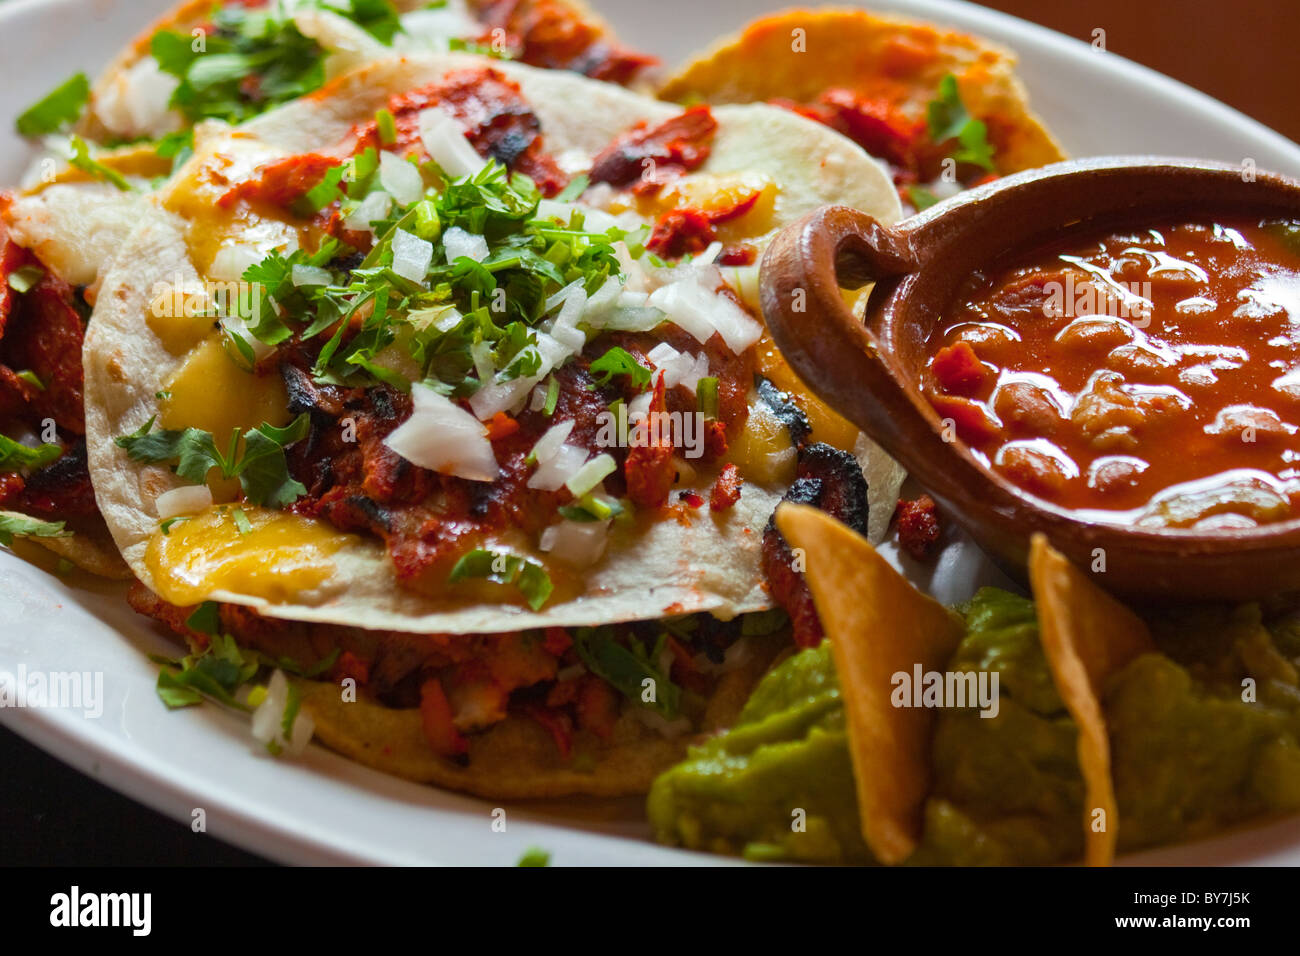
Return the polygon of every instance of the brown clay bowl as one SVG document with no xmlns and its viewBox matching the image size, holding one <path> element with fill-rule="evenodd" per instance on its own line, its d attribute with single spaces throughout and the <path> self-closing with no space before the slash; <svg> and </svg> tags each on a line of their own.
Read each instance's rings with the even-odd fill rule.
<svg viewBox="0 0 1300 956">
<path fill-rule="evenodd" d="M 1129 598 L 1164 600 L 1241 600 L 1300 590 L 1300 518 L 1253 528 L 1209 532 L 1091 523 L 1014 485 L 980 463 L 962 442 L 946 440 L 942 421 L 918 388 L 930 330 L 941 320 L 962 283 L 972 272 L 1058 236 L 1068 227 L 1139 225 L 1162 215 L 1234 211 L 1300 218 L 1300 180 L 1203 161 L 1125 157 L 1071 161 L 1008 177 L 970 191 L 889 227 L 849 207 L 827 206 L 784 229 L 769 246 L 761 265 L 761 295 L 765 317 L 777 345 L 805 384 L 893 455 L 1002 567 L 1022 578 L 1032 534 L 1040 532 L 1106 589 Z M 863 322 L 846 305 L 840 288 L 856 288 L 874 282 Z"/>
</svg>

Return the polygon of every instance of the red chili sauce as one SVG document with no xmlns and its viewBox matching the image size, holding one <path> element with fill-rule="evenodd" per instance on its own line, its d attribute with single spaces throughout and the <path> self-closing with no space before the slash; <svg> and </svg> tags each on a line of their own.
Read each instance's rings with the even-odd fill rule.
<svg viewBox="0 0 1300 956">
<path fill-rule="evenodd" d="M 1236 216 L 1163 220 L 1145 228 L 1079 233 L 970 278 L 929 340 L 922 386 L 935 408 L 987 466 L 1029 492 L 1094 520 L 1204 530 L 1250 527 L 1300 515 L 1300 223 Z"/>
</svg>

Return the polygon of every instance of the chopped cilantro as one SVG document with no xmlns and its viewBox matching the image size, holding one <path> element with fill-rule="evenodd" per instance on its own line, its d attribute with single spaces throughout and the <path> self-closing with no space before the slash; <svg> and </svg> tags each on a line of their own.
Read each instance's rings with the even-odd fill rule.
<svg viewBox="0 0 1300 956">
<path fill-rule="evenodd" d="M 923 211 L 938 203 L 939 199 L 934 193 L 918 185 L 911 185 L 906 188 L 906 197 L 918 211 Z"/>
<path fill-rule="evenodd" d="M 215 635 L 221 631 L 218 602 L 206 601 L 197 606 L 185 621 L 185 626 L 193 630 L 204 634 Z"/>
<path fill-rule="evenodd" d="M 69 161 L 70 165 L 86 173 L 95 179 L 110 183 L 120 190 L 125 191 L 131 191 L 131 185 L 122 174 L 110 168 L 92 157 L 87 144 L 79 136 L 73 135 L 70 140 L 73 153 Z"/>
<path fill-rule="evenodd" d="M 186 162 L 193 154 L 194 138 L 193 128 L 167 134 L 157 141 L 155 145 L 155 154 L 161 158 L 172 160 L 172 169 L 176 170 Z"/>
<path fill-rule="evenodd" d="M 79 72 L 65 81 L 18 116 L 14 126 L 19 134 L 26 137 L 35 137 L 57 132 L 69 126 L 79 118 L 89 99 L 90 86 L 86 74 Z"/>
<path fill-rule="evenodd" d="M 15 373 L 16 377 L 32 386 L 40 391 L 45 391 L 45 386 L 38 375 L 33 370 L 22 370 Z"/>
<path fill-rule="evenodd" d="M 231 516 L 240 534 L 243 535 L 250 533 L 252 529 L 251 523 L 242 508 L 236 506 L 231 509 Z"/>
<path fill-rule="evenodd" d="M 543 606 L 554 590 L 548 574 L 539 562 L 516 555 L 485 549 L 474 549 L 458 560 L 451 572 L 448 580 L 453 583 L 466 578 L 482 578 L 496 583 L 513 585 L 526 599 L 530 607 L 535 611 Z"/>
<path fill-rule="evenodd" d="M 558 380 L 552 375 L 547 382 L 547 390 L 543 406 L 543 411 L 545 415 L 549 417 L 553 415 L 557 406 L 560 388 Z"/>
<path fill-rule="evenodd" d="M 212 16 L 212 27 L 206 32 L 203 43 L 197 45 L 189 32 L 162 30 L 153 35 L 149 49 L 162 71 L 181 80 L 169 103 L 192 123 L 208 117 L 238 124 L 274 106 L 313 91 L 325 83 L 324 50 L 313 40 L 302 35 L 284 9 L 254 10 L 235 4 L 217 7 Z"/>
<path fill-rule="evenodd" d="M 976 165 L 988 171 L 995 171 L 993 160 L 993 148 L 987 139 L 987 129 L 985 123 L 970 116 L 960 96 L 956 77 L 949 72 L 941 81 L 937 97 L 927 105 L 927 119 L 929 134 L 932 141 L 939 144 L 955 141 L 950 156 L 958 162 Z"/>
<path fill-rule="evenodd" d="M 310 416 L 304 412 L 285 428 L 278 428 L 267 423 L 244 432 L 242 438 L 237 430 L 231 434 L 228 448 L 224 453 L 218 449 L 211 433 L 195 428 L 153 431 L 153 417 L 133 434 L 117 437 L 116 442 L 134 460 L 149 463 L 172 463 L 178 476 L 194 484 L 204 484 L 209 471 L 216 468 L 224 478 L 238 478 L 247 500 L 254 504 L 277 508 L 287 506 L 307 491 L 305 487 L 289 475 L 284 447 L 305 437 L 310 427 Z"/>
<path fill-rule="evenodd" d="M 666 635 L 662 635 L 649 652 L 636 637 L 627 637 L 629 647 L 617 641 L 612 626 L 576 628 L 573 632 L 574 648 L 581 659 L 591 671 L 607 681 L 634 703 L 651 708 L 667 719 L 674 719 L 679 713 L 682 691 L 660 670 L 657 662 L 665 645 Z M 654 701 L 647 701 L 643 698 L 648 685 L 654 688 Z"/>
<path fill-rule="evenodd" d="M 749 613 L 741 616 L 741 632 L 743 636 L 760 636 L 774 633 L 787 625 L 789 620 L 788 616 L 782 608 L 774 608 L 766 611 Z"/>
<path fill-rule="evenodd" d="M 621 347 L 615 346 L 606 351 L 601 357 L 591 362 L 589 371 L 598 376 L 595 384 L 604 386 L 616 375 L 628 375 L 633 386 L 638 389 L 644 388 L 652 378 L 653 373 L 651 369 L 639 363 L 631 354 Z"/>
<path fill-rule="evenodd" d="M 21 294 L 28 292 L 45 276 L 45 270 L 37 265 L 26 265 L 14 270 L 8 277 L 8 285 L 15 291 Z"/>
<path fill-rule="evenodd" d="M 213 633 L 210 637 L 208 645 L 201 653 L 189 655 L 178 662 L 169 662 L 160 670 L 156 686 L 157 693 L 169 709 L 174 709 L 199 704 L 206 698 L 240 710 L 250 711 L 252 707 L 236 698 L 235 693 L 255 676 L 261 668 L 260 660 L 244 654 L 231 636 Z"/>
<path fill-rule="evenodd" d="M 716 420 L 719 414 L 718 381 L 717 377 L 703 377 L 698 380 L 696 387 L 697 408 L 706 420 Z"/>
<path fill-rule="evenodd" d="M 61 521 L 45 521 L 10 511 L 0 511 L 0 545 L 12 546 L 14 536 L 47 537 L 68 537 L 72 533 L 65 530 L 65 523 Z"/>
<path fill-rule="evenodd" d="M 394 116 L 389 110 L 382 108 L 375 113 L 377 130 L 381 143 L 385 146 L 393 146 L 397 141 L 397 135 Z"/>
<path fill-rule="evenodd" d="M 529 847 L 521 856 L 517 864 L 518 867 L 545 867 L 550 865 L 551 856 L 549 852 L 539 847 Z"/>
<path fill-rule="evenodd" d="M 58 444 L 46 443 L 34 447 L 28 446 L 0 434 L 0 471 L 13 471 L 20 468 L 37 469 L 49 464 L 61 456 L 63 450 Z"/>
</svg>

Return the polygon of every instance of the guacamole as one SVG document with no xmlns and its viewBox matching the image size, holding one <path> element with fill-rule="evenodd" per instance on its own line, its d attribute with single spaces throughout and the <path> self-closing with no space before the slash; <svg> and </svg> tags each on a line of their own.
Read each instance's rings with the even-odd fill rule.
<svg viewBox="0 0 1300 956">
<path fill-rule="evenodd" d="M 1300 808 L 1300 618 L 1266 619 L 1257 604 L 1235 608 L 1199 608 L 1151 615 L 1149 622 L 1161 652 L 1142 655 L 1114 676 L 1103 692 L 1120 816 L 1119 846 L 1132 849 L 1192 838 L 1253 816 Z M 932 747 L 933 787 L 924 809 L 924 834 L 909 864 L 1046 864 L 1081 857 L 1084 787 L 1076 756 L 1076 729 L 1056 691 L 1041 648 L 1033 602 L 990 587 L 961 608 L 967 632 L 948 665 L 949 672 L 996 671 L 1001 692 L 996 717 L 981 717 L 976 707 L 939 710 Z M 657 779 L 649 796 L 648 815 L 661 842 L 763 860 L 860 863 L 873 860 L 860 835 L 844 712 L 827 644 L 788 657 L 759 684 L 733 729 L 691 750 L 686 760 Z"/>
</svg>

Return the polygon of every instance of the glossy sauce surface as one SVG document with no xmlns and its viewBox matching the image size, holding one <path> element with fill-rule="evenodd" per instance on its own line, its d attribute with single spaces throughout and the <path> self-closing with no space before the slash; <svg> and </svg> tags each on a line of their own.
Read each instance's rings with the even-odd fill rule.
<svg viewBox="0 0 1300 956">
<path fill-rule="evenodd" d="M 1252 526 L 1300 516 L 1300 223 L 1236 216 L 1192 217 L 1077 235 L 971 279 L 930 339 L 922 387 L 939 413 L 990 468 L 1039 497 L 1103 521 L 1210 530 Z"/>
</svg>

